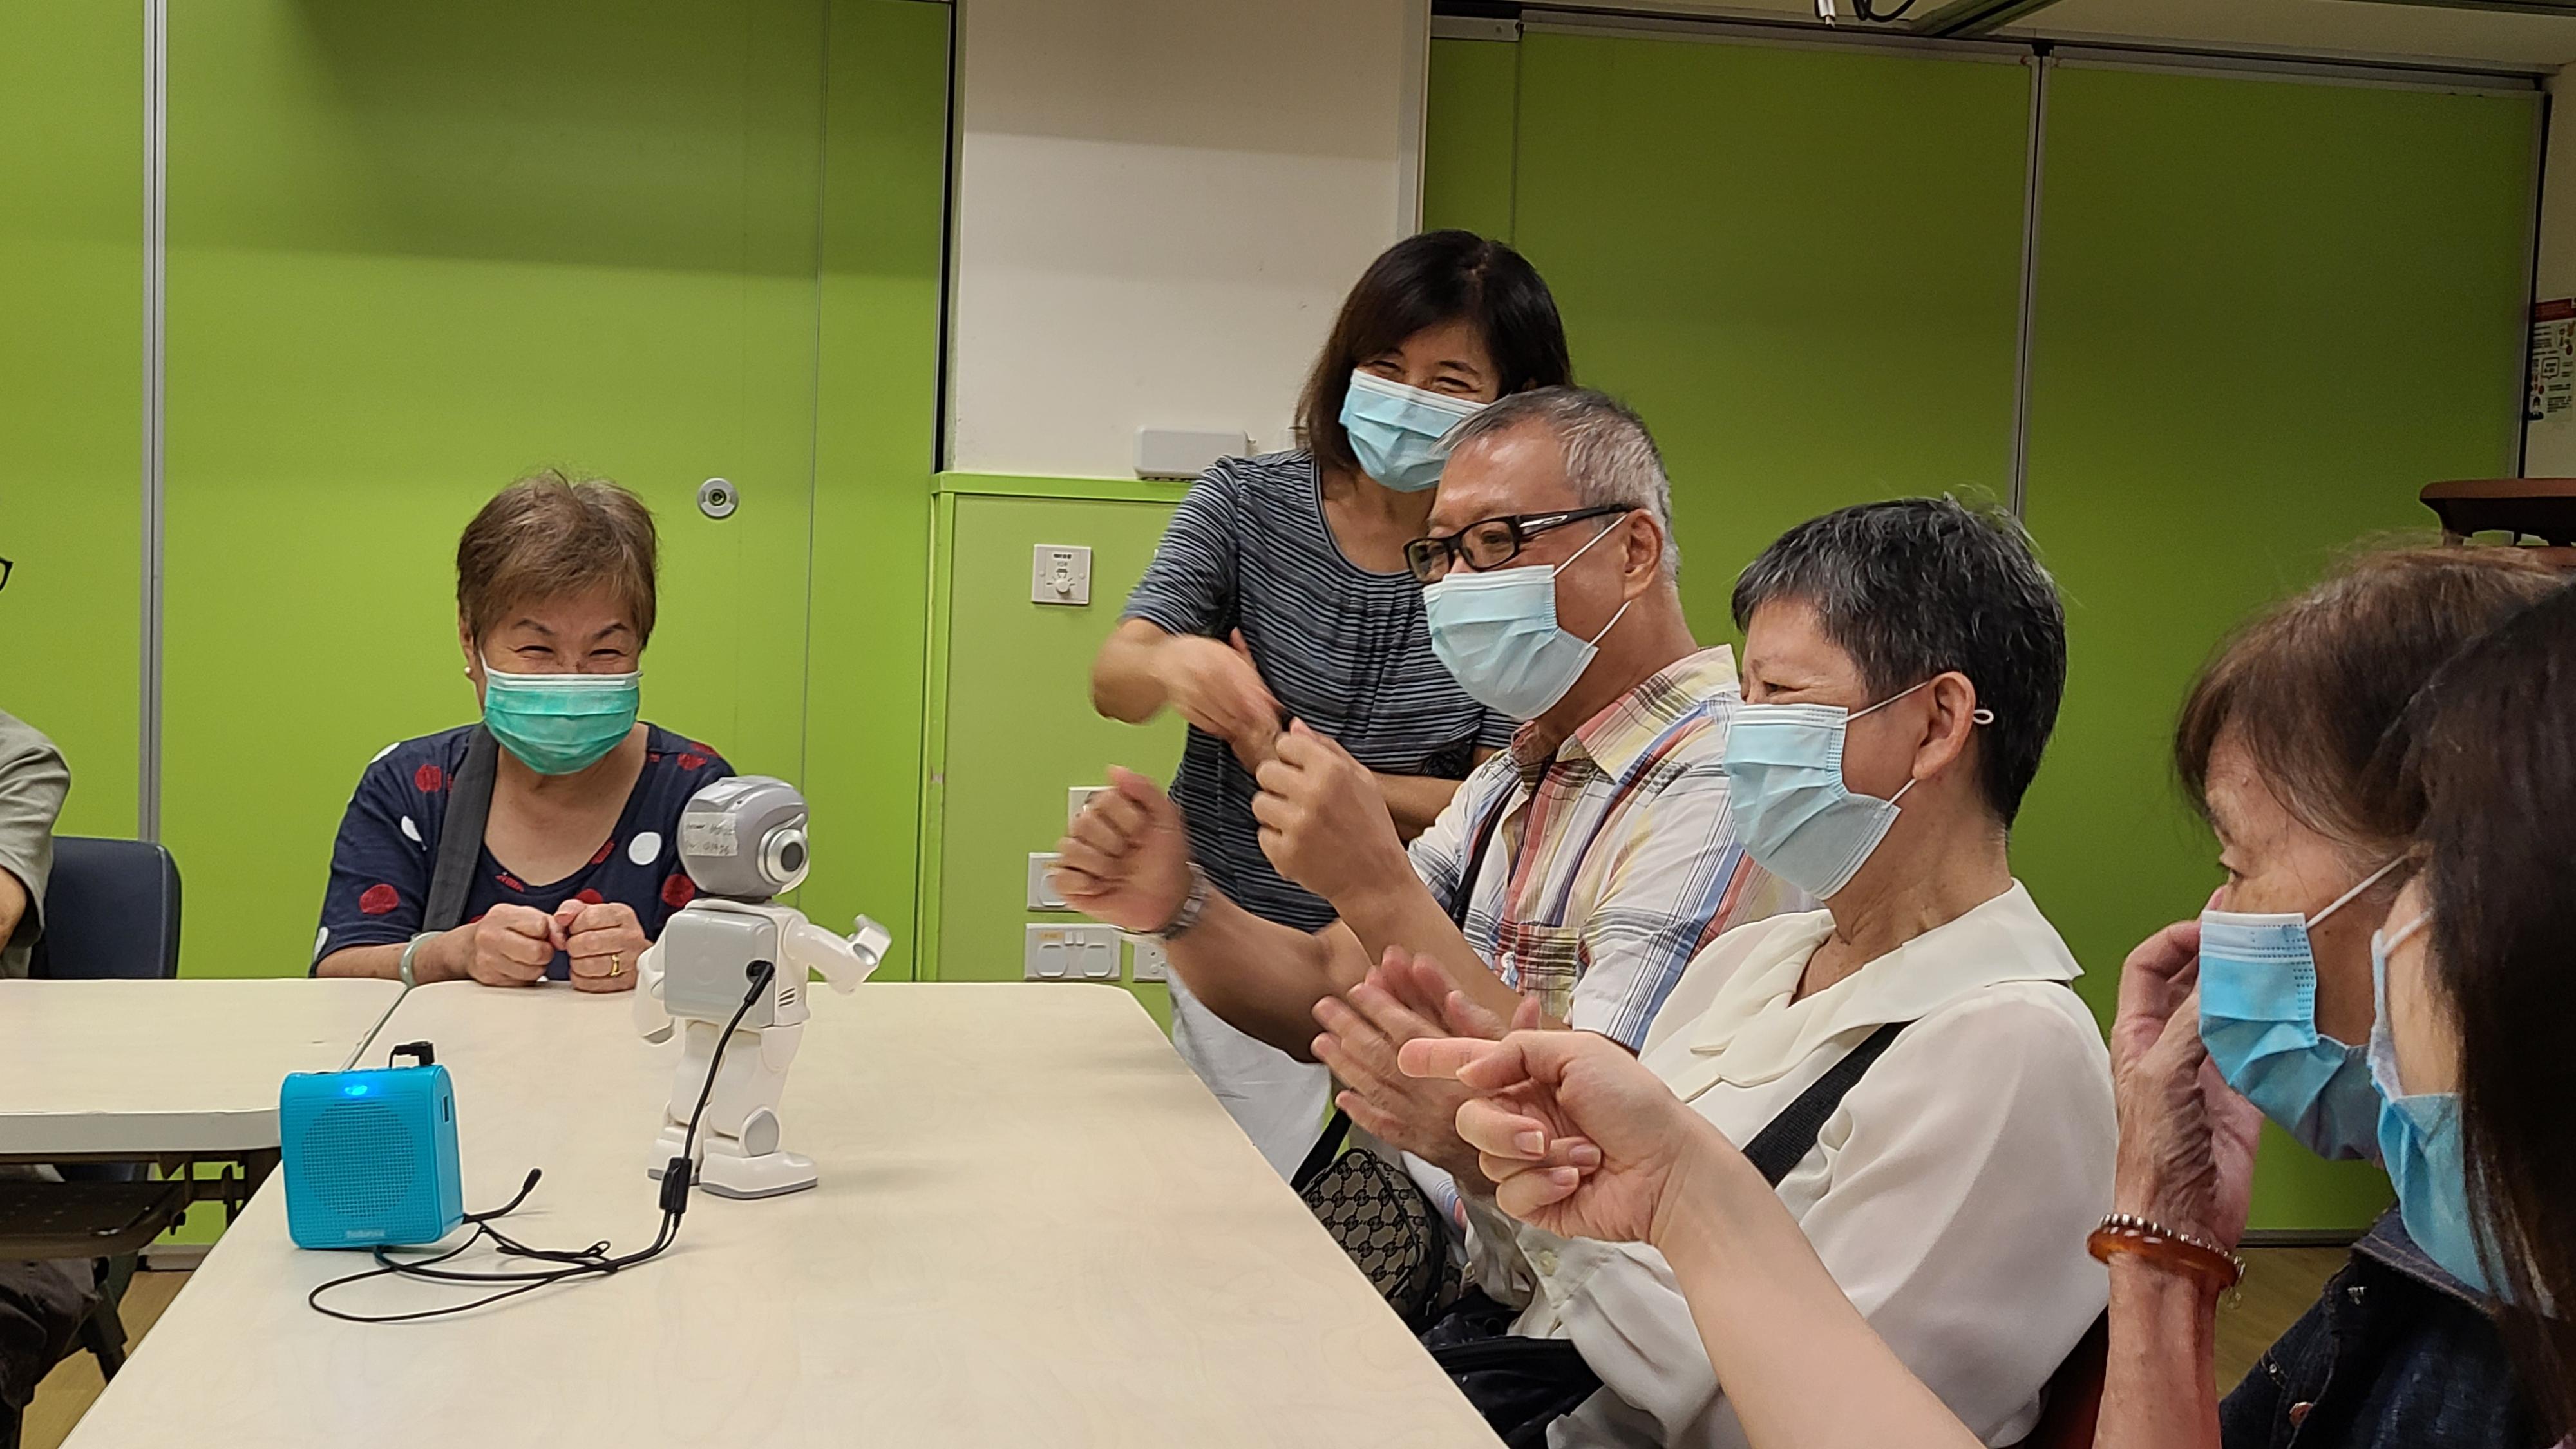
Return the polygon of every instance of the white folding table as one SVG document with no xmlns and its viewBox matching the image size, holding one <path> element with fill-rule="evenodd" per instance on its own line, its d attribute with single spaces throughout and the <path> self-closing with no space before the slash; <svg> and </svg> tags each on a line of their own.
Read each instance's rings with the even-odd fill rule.
<svg viewBox="0 0 2576 1449">
<path fill-rule="evenodd" d="M 290 1246 L 278 1184 L 260 1192 L 76 1431 L 70 1449 L 165 1445 L 177 1424 L 194 1440 L 272 1446 L 476 1446 L 1225 1445 L 1493 1446 L 1493 1435 L 1124 993 L 1098 986 L 872 984 L 852 998 L 818 995 L 782 1109 L 785 1145 L 818 1160 L 817 1189 L 759 1202 L 696 1196 L 672 1252 L 612 1277 L 565 1284 L 460 1318 L 391 1327 L 334 1322 L 305 1305 L 309 1289 L 368 1260 Z M 451 983 L 414 989 L 375 1037 L 368 1065 L 398 1042 L 428 1039 L 454 1075 L 468 1210 L 499 1205 L 535 1167 L 544 1179 L 507 1229 L 535 1247 L 643 1246 L 659 1221 L 648 1164 L 677 1049 L 636 1039 L 625 998 Z M 381 1281 L 346 1290 L 342 1308 L 394 1313 L 454 1300 L 441 1285 Z"/>
<path fill-rule="evenodd" d="M 336 1070 L 350 1064 L 403 994 L 398 982 L 360 979 L 190 979 L 172 980 L 0 981 L 0 1159 L 57 1160 L 82 1156 L 150 1157 L 184 1153 L 247 1153 L 276 1150 L 279 1083 L 288 1072 Z"/>
</svg>

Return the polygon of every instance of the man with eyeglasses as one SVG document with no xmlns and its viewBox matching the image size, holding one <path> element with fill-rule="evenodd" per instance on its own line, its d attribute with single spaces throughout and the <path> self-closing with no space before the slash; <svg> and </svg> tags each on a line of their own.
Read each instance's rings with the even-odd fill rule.
<svg viewBox="0 0 2576 1449">
<path fill-rule="evenodd" d="M 1470 775 L 1445 813 L 1408 848 L 1401 844 L 1367 772 L 1330 740 L 1293 722 L 1258 775 L 1261 846 L 1282 875 L 1332 903 L 1340 919 L 1312 936 L 1257 919 L 1212 890 L 1190 858 L 1180 814 L 1149 780 L 1119 770 L 1062 842 L 1059 883 L 1066 901 L 1095 918 L 1166 940 L 1171 964 L 1204 1003 L 1238 1028 L 1297 1056 L 1327 1062 L 1345 1087 L 1338 1100 L 1356 1124 L 1462 1181 L 1477 1183 L 1476 1157 L 1454 1134 L 1457 1086 L 1404 1078 L 1392 1059 L 1402 1040 L 1458 1028 L 1412 980 L 1371 968 L 1397 946 L 1433 958 L 1490 1027 L 1521 1013 L 1637 1045 L 1690 956 L 1724 930 L 1804 903 L 1746 859 L 1733 831 L 1722 764 L 1726 722 L 1739 697 L 1730 650 L 1696 643 L 1678 600 L 1668 484 L 1655 443 L 1634 413 L 1597 391 L 1554 387 L 1505 397 L 1458 426 L 1426 536 L 1407 547 L 1409 567 L 1423 583 L 1432 647 L 1470 695 L 1523 723 L 1510 744 Z M 1458 1208 L 1437 1174 L 1419 1174 L 1453 1218 Z"/>
</svg>

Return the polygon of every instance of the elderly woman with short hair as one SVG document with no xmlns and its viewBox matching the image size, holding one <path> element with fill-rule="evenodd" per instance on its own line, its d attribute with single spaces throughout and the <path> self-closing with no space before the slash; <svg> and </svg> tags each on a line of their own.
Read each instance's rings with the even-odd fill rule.
<svg viewBox="0 0 2576 1449">
<path fill-rule="evenodd" d="M 1736 927 L 1697 954 L 1656 1017 L 1637 1060 L 1692 1112 L 1772 1165 L 1765 1172 L 1836 1283 L 1901 1358 L 1989 1443 L 2018 1441 L 2038 1419 L 2044 1383 L 2105 1306 L 2106 1277 L 2082 1241 L 2109 1206 L 2115 1135 L 2109 1060 L 2093 1016 L 2069 986 L 2081 968 L 2009 868 L 2007 834 L 2053 729 L 2065 676 L 2064 614 L 2053 583 L 2012 519 L 1942 499 L 1916 498 L 1852 507 L 1792 528 L 1744 572 L 1733 595 L 1736 622 L 1745 629 L 1744 690 L 1724 751 L 1735 823 L 1748 855 L 1825 906 Z M 1521 1308 L 1514 1335 L 1570 1340 L 1603 1386 L 1551 1425 L 1494 1420 L 1513 1444 L 1720 1446 L 1743 1443 L 1743 1430 L 1700 1342 L 1674 1270 L 1655 1249 L 1554 1233 L 1508 1218 L 1490 1188 L 1470 1201 L 1472 1266 L 1488 1296 Z M 1431 1009 L 1436 981 L 1394 952 L 1378 978 Z"/>
<path fill-rule="evenodd" d="M 573 481 L 551 471 L 517 482 L 489 501 L 466 528 L 457 552 L 458 643 L 481 704 L 481 722 L 398 743 L 383 750 L 365 770 L 338 832 L 315 951 L 314 974 L 524 986 L 552 978 L 592 992 L 631 989 L 638 957 L 695 889 L 673 850 L 679 814 L 691 794 L 732 771 L 713 749 L 638 719 L 641 656 L 654 626 L 658 540 L 650 512 L 629 492 L 606 480 Z M 461 901 L 445 920 L 428 918 L 451 803 L 476 780 L 489 780 L 479 848 L 464 863 Z"/>
</svg>

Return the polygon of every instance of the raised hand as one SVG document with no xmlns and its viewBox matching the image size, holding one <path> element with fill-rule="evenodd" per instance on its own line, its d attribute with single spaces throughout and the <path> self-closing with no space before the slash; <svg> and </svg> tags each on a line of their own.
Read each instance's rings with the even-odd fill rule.
<svg viewBox="0 0 2576 1449">
<path fill-rule="evenodd" d="M 1274 758 L 1255 775 L 1262 791 L 1252 803 L 1262 849 L 1282 877 L 1335 904 L 1353 892 L 1398 880 L 1412 881 L 1411 867 L 1374 774 L 1335 743 L 1297 720 L 1278 738 Z"/>
<path fill-rule="evenodd" d="M 2111 1044 L 2120 1139 L 2115 1178 L 2115 1207 L 2231 1249 L 2243 1232 L 2250 1207 L 2251 1181 L 2262 1113 L 2225 1083 L 2200 1038 L 2197 988 L 2199 924 L 2191 920 L 2168 926 L 2136 947 L 2124 964 Z"/>
<path fill-rule="evenodd" d="M 1410 1075 L 1453 1078 L 1473 1094 L 1460 1108 L 1455 1123 L 1461 1138 L 1478 1152 L 1480 1171 L 1495 1183 L 1495 1199 L 1505 1212 L 1559 1236 L 1654 1243 L 1686 1194 L 1708 1190 L 1729 1164 L 1749 1172 L 1725 1138 L 1673 1096 L 1669 1088 L 1617 1043 L 1585 1031 L 1516 1031 L 1498 1043 L 1462 1038 L 1416 1040 L 1400 1050 L 1400 1065 Z"/>
<path fill-rule="evenodd" d="M 1397 1001 L 1425 1020 L 1439 1022 L 1450 1036 L 1498 1041 L 1512 1030 L 1538 1029 L 1547 1025 L 1539 998 L 1524 994 L 1512 1020 L 1507 1022 L 1467 996 L 1437 959 L 1390 947 L 1382 964 L 1384 986 Z"/>
<path fill-rule="evenodd" d="M 1157 649 L 1155 656 L 1158 674 L 1171 707 L 1201 731 L 1227 741 L 1250 770 L 1267 758 L 1269 747 L 1279 734 L 1285 712 L 1260 676 L 1238 629 L 1229 643 L 1192 635 L 1175 635 Z"/>
<path fill-rule="evenodd" d="M 1109 772 L 1112 789 L 1096 794 L 1058 846 L 1060 859 L 1050 878 L 1070 907 L 1129 931 L 1155 931 L 1172 923 L 1190 890 L 1190 855 L 1184 823 L 1176 807 L 1158 786 L 1133 772 L 1114 767 Z"/>
<path fill-rule="evenodd" d="M 1425 993 L 1413 974 L 1418 959 L 1400 948 L 1390 948 L 1379 966 L 1341 997 L 1324 996 L 1313 1010 L 1324 1031 L 1313 1042 L 1314 1057 L 1331 1068 L 1342 1086 L 1335 1101 L 1356 1124 L 1388 1143 L 1436 1165 L 1472 1187 L 1479 1184 L 1477 1156 L 1458 1136 L 1454 1122 L 1469 1093 L 1455 1081 L 1408 1077 L 1398 1065 L 1398 1052 L 1406 1042 L 1447 1036 L 1437 1019 L 1438 1004 L 1426 1011 L 1418 1004 Z M 1436 962 L 1418 962 L 1438 973 Z M 1446 996 L 1446 975 L 1439 979 Z"/>
</svg>

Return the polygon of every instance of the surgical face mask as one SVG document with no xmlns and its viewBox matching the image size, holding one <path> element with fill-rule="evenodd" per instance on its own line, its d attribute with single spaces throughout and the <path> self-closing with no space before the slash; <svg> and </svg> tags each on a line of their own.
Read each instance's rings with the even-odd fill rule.
<svg viewBox="0 0 2576 1449">
<path fill-rule="evenodd" d="M 2369 874 L 2317 914 L 2204 911 L 2199 956 L 2200 1033 L 2212 1059 L 2227 1083 L 2310 1149 L 2325 1158 L 2367 1158 L 2375 1155 L 2379 1104 L 2361 1048 L 2321 1035 L 2315 1024 L 2316 969 L 2310 931 L 2397 867 L 2395 859 Z"/>
<path fill-rule="evenodd" d="M 2482 1294 L 2493 1294 L 2478 1253 L 2477 1232 L 2469 1207 L 2464 1150 L 2457 1093 L 2406 1094 L 2400 1080 L 2390 1023 L 2386 978 L 2389 952 L 2425 925 L 2427 917 L 2420 916 L 2392 935 L 2374 931 L 2371 950 L 2376 1016 L 2368 1047 L 2369 1076 L 2380 1098 L 2375 1129 L 2382 1160 L 2396 1193 L 2407 1234 L 2432 1260 L 2465 1285 Z"/>
<path fill-rule="evenodd" d="M 1743 848 L 1760 867 L 1821 901 L 1841 892 L 1883 839 L 1899 815 L 1898 802 L 1914 783 L 1911 779 L 1889 800 L 1854 794 L 1844 782 L 1842 763 L 1848 725 L 1929 685 L 1929 679 L 1854 713 L 1839 706 L 1816 704 L 1739 704 L 1732 714 L 1725 754 L 1730 806 Z M 1993 722 L 1992 711 L 1979 708 L 1972 717 L 1981 725 Z"/>
<path fill-rule="evenodd" d="M 1395 491 L 1418 492 L 1436 486 L 1449 453 L 1445 439 L 1458 423 L 1487 405 L 1410 387 L 1361 369 L 1353 372 L 1340 417 L 1360 467 L 1372 479 Z"/>
<path fill-rule="evenodd" d="M 484 724 L 498 742 L 532 769 L 544 775 L 570 775 L 598 762 L 626 737 L 638 718 L 641 672 L 617 674 L 510 674 L 493 669 L 485 662 Z"/>
<path fill-rule="evenodd" d="M 1563 698 L 1597 655 L 1597 644 L 1624 615 L 1627 603 L 1589 641 L 1565 632 L 1557 623 L 1555 578 L 1615 528 L 1615 521 L 1556 568 L 1530 565 L 1477 572 L 1456 568 L 1423 590 L 1432 651 L 1471 698 L 1516 721 L 1533 720 Z"/>
</svg>

